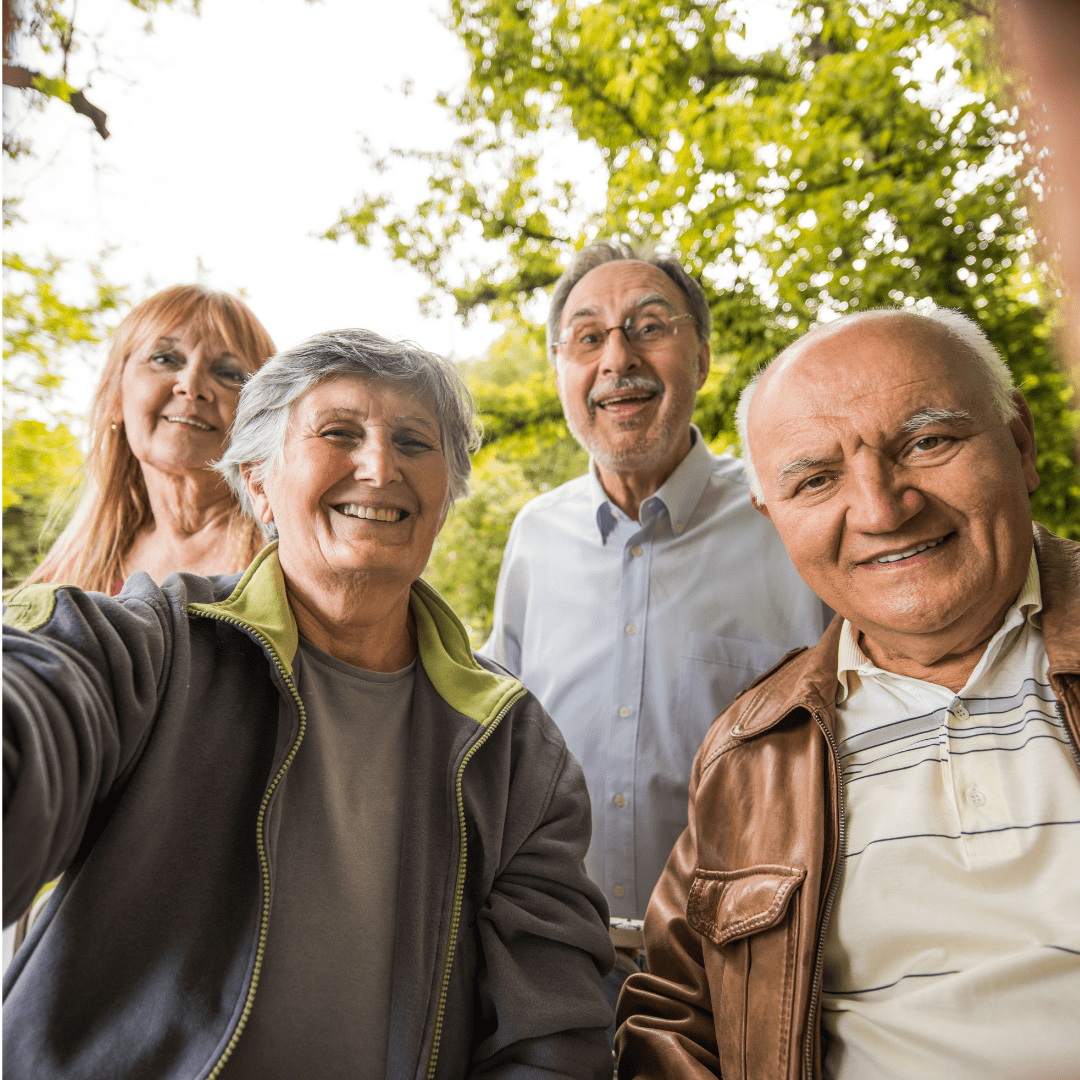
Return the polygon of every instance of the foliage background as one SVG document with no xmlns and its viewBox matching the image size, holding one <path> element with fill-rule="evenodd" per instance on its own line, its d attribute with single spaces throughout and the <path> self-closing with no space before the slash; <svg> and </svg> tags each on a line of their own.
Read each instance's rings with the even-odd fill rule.
<svg viewBox="0 0 1080 1080">
<path fill-rule="evenodd" d="M 480 638 L 487 629 L 496 551 L 523 496 L 582 469 L 558 413 L 552 374 L 540 363 L 540 331 L 525 328 L 543 319 L 545 294 L 573 250 L 600 236 L 675 249 L 704 283 L 714 315 L 713 368 L 694 417 L 714 449 L 738 449 L 733 417 L 739 391 L 756 369 L 816 322 L 880 306 L 955 308 L 976 319 L 1008 361 L 1036 416 L 1041 484 L 1032 502 L 1035 517 L 1060 534 L 1080 538 L 1080 489 L 1074 457 L 1077 419 L 1069 387 L 1055 359 L 1056 287 L 1040 260 L 1027 209 L 1040 193 L 1041 173 L 1028 157 L 1017 101 L 1024 87 L 1006 85 L 989 44 L 987 8 L 947 0 L 797 3 L 792 7 L 792 37 L 780 49 L 754 54 L 737 4 L 638 0 L 452 0 L 452 19 L 473 60 L 469 84 L 452 108 L 464 132 L 450 153 L 421 155 L 431 170 L 428 199 L 405 207 L 387 193 L 362 193 L 327 233 L 332 238 L 387 244 L 391 254 L 426 274 L 434 297 L 450 295 L 463 319 L 487 309 L 513 327 L 500 357 L 473 369 L 477 399 L 488 425 L 488 442 L 477 463 L 475 512 L 465 503 L 448 527 L 428 574 L 461 610 Z M 599 148 L 608 171 L 606 205 L 595 211 L 579 202 L 572 179 L 552 178 L 543 163 L 545 134 L 568 130 Z M 466 242 L 480 240 L 481 256 L 465 262 L 455 255 Z M 411 153 L 397 148 L 380 163 L 387 169 Z"/>
<path fill-rule="evenodd" d="M 608 235 L 676 250 L 707 288 L 715 322 L 712 369 L 694 417 L 714 449 L 737 449 L 733 405 L 751 372 L 815 322 L 867 307 L 937 303 L 974 316 L 1007 358 L 1036 415 L 1042 484 L 1033 501 L 1035 516 L 1059 533 L 1080 537 L 1080 489 L 1074 460 L 1076 412 L 1055 360 L 1055 284 L 1040 261 L 1027 215 L 1042 180 L 1026 149 L 1016 103 L 1024 88 L 1005 85 L 989 47 L 987 10 L 956 0 L 792 3 L 790 39 L 771 51 L 753 46 L 740 3 L 635 0 L 451 0 L 449 21 L 471 60 L 467 86 L 441 103 L 459 124 L 460 138 L 447 152 L 387 146 L 369 156 L 387 178 L 383 190 L 363 191 L 326 231 L 328 239 L 376 247 L 425 276 L 431 308 L 449 300 L 464 321 L 488 312 L 505 326 L 504 336 L 466 372 L 486 428 L 470 497 L 453 509 L 426 573 L 462 614 L 478 643 L 486 636 L 502 547 L 515 513 L 526 500 L 583 471 L 587 460 L 565 428 L 541 337 L 547 292 L 576 247 Z M 64 419 L 48 412 L 48 365 L 59 349 L 93 347 L 122 314 L 124 295 L 101 282 L 98 294 L 71 304 L 56 295 L 52 262 L 5 266 L 5 368 L 21 381 L 5 399 L 5 585 L 27 569 L 49 498 L 78 460 Z M 592 146 L 605 173 L 602 201 L 587 198 L 595 179 L 560 170 L 550 148 L 556 135 Z M 398 178 L 419 163 L 428 176 L 426 197 L 410 203 Z"/>
</svg>

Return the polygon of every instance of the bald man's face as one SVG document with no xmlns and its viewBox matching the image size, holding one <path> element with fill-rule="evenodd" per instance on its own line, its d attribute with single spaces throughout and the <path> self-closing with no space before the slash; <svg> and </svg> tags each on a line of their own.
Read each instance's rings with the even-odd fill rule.
<svg viewBox="0 0 1080 1080">
<path fill-rule="evenodd" d="M 992 630 L 1024 583 L 1032 544 L 1029 494 L 1036 486 L 1034 438 L 1028 410 L 1009 426 L 999 418 L 984 378 L 973 362 L 938 328 L 904 315 L 869 315 L 835 330 L 824 329 L 808 337 L 769 371 L 752 401 L 747 431 L 764 498 L 760 508 L 773 520 L 801 577 L 824 600 L 884 649 L 902 652 L 917 639 L 941 643 L 944 655 Z"/>
</svg>

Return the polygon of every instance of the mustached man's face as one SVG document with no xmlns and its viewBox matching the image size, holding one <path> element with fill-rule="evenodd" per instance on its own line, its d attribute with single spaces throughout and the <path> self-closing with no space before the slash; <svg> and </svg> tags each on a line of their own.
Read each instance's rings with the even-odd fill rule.
<svg viewBox="0 0 1080 1080">
<path fill-rule="evenodd" d="M 709 369 L 709 347 L 700 341 L 691 318 L 675 321 L 676 334 L 659 349 L 639 350 L 618 329 L 608 335 L 604 346 L 582 359 L 571 359 L 562 345 L 556 351 L 557 388 L 571 432 L 596 461 L 601 471 L 622 475 L 669 474 L 690 448 L 689 426 L 697 392 Z M 664 271 L 640 261 L 620 260 L 601 265 L 584 276 L 571 290 L 562 313 L 561 333 L 594 325 L 601 330 L 624 325 L 629 317 L 641 319 L 655 312 L 667 318 L 688 315 L 688 305 L 680 288 Z"/>
<path fill-rule="evenodd" d="M 943 655 L 973 646 L 991 634 L 1023 584 L 1033 546 L 1029 494 L 1038 485 L 1033 431 L 1027 406 L 1012 424 L 1000 419 L 983 373 L 946 333 L 911 316 L 881 314 L 815 332 L 769 370 L 752 400 L 747 431 L 764 498 L 760 508 L 773 520 L 799 573 L 814 591 L 875 643 L 896 654 L 913 655 L 912 644 L 940 644 Z"/>
</svg>

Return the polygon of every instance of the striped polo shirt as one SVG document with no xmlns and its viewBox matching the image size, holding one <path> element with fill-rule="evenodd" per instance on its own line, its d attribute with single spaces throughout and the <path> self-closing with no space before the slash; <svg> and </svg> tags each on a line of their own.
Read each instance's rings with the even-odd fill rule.
<svg viewBox="0 0 1080 1080">
<path fill-rule="evenodd" d="M 825 1074 L 830 1080 L 890 1080 L 947 1076 L 952 1080 L 997 1077 L 1080 1078 L 1080 764 L 1051 690 L 1039 616 L 1042 605 L 1038 570 L 1033 553 L 1024 587 L 961 691 L 881 670 L 859 650 L 856 630 L 843 623 L 838 662 L 837 733 L 844 789 L 846 828 L 845 859 L 825 948 L 822 1007 L 826 1041 Z"/>
</svg>

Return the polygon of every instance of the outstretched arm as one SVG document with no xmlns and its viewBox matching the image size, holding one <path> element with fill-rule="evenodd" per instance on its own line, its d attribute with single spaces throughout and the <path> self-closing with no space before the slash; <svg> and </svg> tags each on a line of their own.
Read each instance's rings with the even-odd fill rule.
<svg viewBox="0 0 1080 1080">
<path fill-rule="evenodd" d="M 5 611 L 3 640 L 4 856 L 4 925 L 20 917 L 41 885 L 62 873 L 77 852 L 92 809 L 133 763 L 150 730 L 156 712 L 165 661 L 171 650 L 171 624 L 167 601 L 159 589 L 142 600 L 128 599 L 124 602 L 70 587 L 32 586 L 13 597 Z"/>
</svg>

